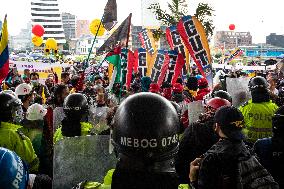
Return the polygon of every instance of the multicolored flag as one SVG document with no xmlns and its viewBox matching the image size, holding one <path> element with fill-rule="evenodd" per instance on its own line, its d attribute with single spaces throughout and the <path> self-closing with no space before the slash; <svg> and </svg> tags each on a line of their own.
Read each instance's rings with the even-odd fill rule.
<svg viewBox="0 0 284 189">
<path fill-rule="evenodd" d="M 224 63 L 227 64 L 229 63 L 237 57 L 243 54 L 243 51 L 239 48 L 236 49 L 232 51 L 230 56 L 226 59 L 225 59 Z"/>
<path fill-rule="evenodd" d="M 159 76 L 157 84 L 160 86 L 161 86 L 165 78 L 167 72 L 169 68 L 170 59 L 168 53 L 165 54 L 165 59 L 162 67 L 161 70 L 160 76 Z"/>
<path fill-rule="evenodd" d="M 188 51 L 184 45 L 181 37 L 177 30 L 177 27 L 175 26 L 171 26 L 166 29 L 166 38 L 171 48 L 171 50 L 173 50 L 177 51 L 177 52 L 182 54 L 186 63 L 183 68 L 182 73 L 184 75 L 186 75 L 188 71 L 189 67 L 189 55 Z"/>
<path fill-rule="evenodd" d="M 162 68 L 162 67 L 164 64 L 166 59 L 170 59 L 169 58 L 165 58 L 168 56 L 166 52 L 163 50 L 158 50 L 158 51 L 155 62 L 152 69 L 151 77 L 150 77 L 152 81 L 152 82 L 157 83 L 158 83 L 159 78 L 161 74 Z"/>
<path fill-rule="evenodd" d="M 5 15 L 4 24 L 3 22 L 2 30 L 0 38 L 0 82 L 1 84 L 3 80 L 5 80 L 9 72 L 9 60 L 8 43 L 8 37 L 7 20 L 7 15 Z"/>
<path fill-rule="evenodd" d="M 145 28 L 139 33 L 139 38 L 142 44 L 142 47 L 146 49 L 148 53 L 151 53 L 149 54 L 153 55 L 157 49 L 156 48 L 155 43 L 152 32 L 149 29 Z"/>
<path fill-rule="evenodd" d="M 184 43 L 188 50 L 191 56 L 197 65 L 202 75 L 207 79 L 208 83 L 211 88 L 213 87 L 213 80 L 212 75 L 213 77 L 210 51 L 208 42 L 204 28 L 201 23 L 196 17 L 192 16 L 183 16 L 177 25 L 177 29 L 182 38 Z"/>
<path fill-rule="evenodd" d="M 113 33 L 105 42 L 97 51 L 97 55 L 104 54 L 102 53 L 108 52 L 115 48 L 116 46 L 127 47 L 128 45 L 129 36 L 131 21 L 132 13 L 129 14 L 129 15 L 122 23 Z"/>
<path fill-rule="evenodd" d="M 115 78 L 114 81 L 116 82 L 120 82 L 121 80 L 121 47 L 119 46 L 115 48 L 110 52 L 106 55 L 105 60 L 109 62 L 109 63 L 113 65 L 116 72 Z"/>
<path fill-rule="evenodd" d="M 174 75 L 174 72 L 177 60 L 178 54 L 178 52 L 174 50 L 170 51 L 168 51 L 169 59 L 169 64 L 168 69 L 166 73 L 165 80 L 166 81 L 169 83 L 171 83 L 173 75 Z"/>
<path fill-rule="evenodd" d="M 103 16 L 102 20 L 102 24 L 103 24 L 105 29 L 109 31 L 114 27 L 117 22 L 117 5 L 116 0 L 108 0 L 108 1 L 105 7 Z"/>
</svg>

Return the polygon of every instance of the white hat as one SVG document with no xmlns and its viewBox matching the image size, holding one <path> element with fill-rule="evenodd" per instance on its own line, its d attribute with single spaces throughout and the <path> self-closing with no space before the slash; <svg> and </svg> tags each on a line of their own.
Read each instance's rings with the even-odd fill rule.
<svg viewBox="0 0 284 189">
<path fill-rule="evenodd" d="M 43 120 L 43 119 L 47 112 L 47 108 L 46 110 L 42 105 L 36 103 L 28 107 L 26 115 L 26 119 L 29 120 L 33 121 L 36 120 Z"/>
<path fill-rule="evenodd" d="M 16 95 L 27 95 L 31 93 L 32 92 L 32 88 L 29 84 L 23 83 L 19 85 L 18 85 L 15 90 Z"/>
</svg>

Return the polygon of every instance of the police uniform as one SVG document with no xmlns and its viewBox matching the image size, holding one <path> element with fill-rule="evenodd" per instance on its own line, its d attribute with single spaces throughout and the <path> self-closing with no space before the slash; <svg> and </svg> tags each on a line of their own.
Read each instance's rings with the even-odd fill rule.
<svg viewBox="0 0 284 189">
<path fill-rule="evenodd" d="M 81 122 L 81 136 L 91 135 L 92 133 L 92 128 L 93 128 L 92 124 L 84 122 Z M 62 131 L 61 128 L 63 127 L 59 127 L 54 134 L 54 139 L 53 137 L 54 144 L 65 137 L 62 135 Z"/>
<path fill-rule="evenodd" d="M 254 143 L 257 139 L 269 137 L 273 136 L 272 135 L 272 117 L 277 109 L 278 109 L 278 106 L 270 101 L 269 102 L 253 103 L 250 99 L 247 103 L 240 107 L 240 111 L 241 111 L 244 117 L 244 120 L 246 124 L 246 128 L 243 130 L 247 137 L 247 141 L 250 142 Z"/>
<path fill-rule="evenodd" d="M 23 127 L 21 126 L 6 122 L 1 122 L 0 129 L 0 146 L 11 150 L 17 153 L 22 159 L 28 163 L 30 172 L 35 172 L 38 170 L 39 164 L 39 160 L 36 155 L 31 142 L 29 138 L 24 135 L 19 131 L 18 130 Z"/>
</svg>

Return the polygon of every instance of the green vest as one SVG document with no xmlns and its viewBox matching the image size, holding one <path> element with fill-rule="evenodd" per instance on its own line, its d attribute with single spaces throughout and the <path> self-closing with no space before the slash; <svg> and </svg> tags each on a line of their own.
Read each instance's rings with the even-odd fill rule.
<svg viewBox="0 0 284 189">
<path fill-rule="evenodd" d="M 270 101 L 271 102 L 254 103 L 250 100 L 248 103 L 240 107 L 240 111 L 242 112 L 246 126 L 243 131 L 244 132 L 246 136 L 248 141 L 254 143 L 257 139 L 271 137 L 272 135 L 272 118 L 275 112 L 278 108 L 278 106 Z"/>
<path fill-rule="evenodd" d="M 81 122 L 81 136 L 91 135 L 90 134 L 93 127 L 92 124 L 84 122 Z M 54 134 L 54 136 L 53 140 L 54 144 L 65 137 L 62 134 L 61 127 L 61 125 L 56 131 Z"/>
<path fill-rule="evenodd" d="M 1 122 L 0 129 L 0 146 L 11 150 L 15 152 L 27 163 L 29 167 L 29 171 L 33 173 L 37 172 L 39 165 L 39 160 L 36 155 L 31 142 L 30 139 L 20 132 L 18 130 L 23 127 L 22 126 L 9 123 L 5 122 Z"/>
<path fill-rule="evenodd" d="M 103 184 L 96 182 L 91 182 L 93 181 L 87 182 L 89 181 L 82 183 L 82 188 L 87 189 L 111 189 L 112 179 L 113 173 L 115 170 L 116 169 L 112 169 L 110 170 L 109 170 L 104 178 L 104 182 Z M 178 188 L 179 189 L 190 189 L 188 184 L 180 184 Z"/>
</svg>

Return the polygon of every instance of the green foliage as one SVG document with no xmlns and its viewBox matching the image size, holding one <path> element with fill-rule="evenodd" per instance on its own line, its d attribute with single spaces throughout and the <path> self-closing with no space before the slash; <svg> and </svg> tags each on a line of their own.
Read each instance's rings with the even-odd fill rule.
<svg viewBox="0 0 284 189">
<path fill-rule="evenodd" d="M 188 7 L 184 6 L 184 0 L 172 0 L 171 2 L 167 4 L 168 7 L 170 12 L 169 13 L 165 10 L 161 9 L 160 4 L 158 3 L 152 4 L 147 8 L 150 9 L 156 16 L 157 20 L 161 21 L 163 25 L 168 26 L 175 25 L 179 22 L 180 18 L 189 14 L 186 8 Z M 213 35 L 214 29 L 215 28 L 212 20 L 214 9 L 207 4 L 205 3 L 199 3 L 195 13 L 194 15 L 203 25 L 205 29 L 206 33 L 209 39 Z"/>
</svg>

